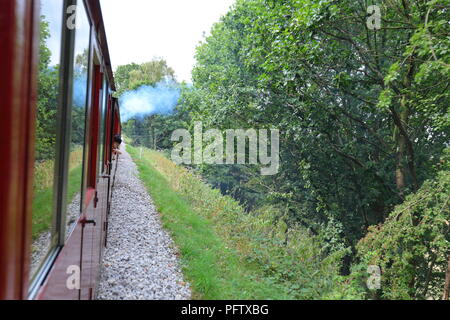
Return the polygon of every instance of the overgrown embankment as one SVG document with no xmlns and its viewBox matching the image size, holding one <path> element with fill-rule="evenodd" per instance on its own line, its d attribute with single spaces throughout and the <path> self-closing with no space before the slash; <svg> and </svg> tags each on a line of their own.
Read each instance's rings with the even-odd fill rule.
<svg viewBox="0 0 450 320">
<path fill-rule="evenodd" d="M 138 166 L 140 177 L 148 189 L 161 216 L 164 226 L 171 234 L 180 251 L 181 259 L 185 275 L 192 285 L 194 298 L 211 299 L 305 299 L 356 298 L 361 297 L 359 291 L 344 283 L 338 275 L 340 256 L 336 254 L 332 256 L 325 256 L 319 240 L 300 228 L 287 228 L 281 213 L 272 208 L 267 207 L 252 213 L 246 213 L 243 207 L 230 197 L 221 195 L 219 191 L 212 189 L 193 173 L 182 167 L 176 165 L 162 154 L 144 148 L 141 156 L 139 150 L 128 145 L 127 150 Z"/>
</svg>

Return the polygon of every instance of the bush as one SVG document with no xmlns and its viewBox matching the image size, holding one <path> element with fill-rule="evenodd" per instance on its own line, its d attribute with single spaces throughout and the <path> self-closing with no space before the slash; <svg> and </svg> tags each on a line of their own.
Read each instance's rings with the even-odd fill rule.
<svg viewBox="0 0 450 320">
<path fill-rule="evenodd" d="M 396 207 L 384 224 L 371 227 L 367 236 L 361 240 L 358 246 L 358 253 L 363 265 L 378 265 L 382 268 L 381 288 L 376 296 L 385 299 L 441 299 L 444 288 L 445 277 L 450 251 L 450 237 L 449 233 L 450 221 L 449 207 L 450 173 L 447 169 L 439 173 L 435 179 L 425 182 L 418 192 L 408 197 L 404 203 Z"/>
</svg>

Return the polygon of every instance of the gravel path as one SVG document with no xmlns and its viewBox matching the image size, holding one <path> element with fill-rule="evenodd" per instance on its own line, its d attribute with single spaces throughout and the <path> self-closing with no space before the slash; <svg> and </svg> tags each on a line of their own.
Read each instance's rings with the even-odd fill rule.
<svg viewBox="0 0 450 320">
<path fill-rule="evenodd" d="M 176 300 L 190 299 L 191 295 L 189 284 L 185 282 L 178 263 L 177 254 L 174 244 L 167 232 L 163 229 L 159 216 L 144 186 L 137 176 L 137 169 L 129 154 L 124 151 L 119 160 L 111 209 L 111 213 L 109 217 L 108 245 L 105 250 L 101 276 L 96 299 L 105 300 Z"/>
</svg>

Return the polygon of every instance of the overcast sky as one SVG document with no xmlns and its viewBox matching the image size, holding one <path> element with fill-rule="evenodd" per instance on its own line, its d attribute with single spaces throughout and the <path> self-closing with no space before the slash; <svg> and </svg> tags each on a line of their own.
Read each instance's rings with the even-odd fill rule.
<svg viewBox="0 0 450 320">
<path fill-rule="evenodd" d="M 195 62 L 194 55 L 196 46 L 203 38 L 203 33 L 208 34 L 214 22 L 219 21 L 220 17 L 226 13 L 235 0 L 105 0 L 101 0 L 102 8 L 107 35 L 110 54 L 114 70 L 119 65 L 127 64 L 133 62 L 140 63 L 149 61 L 154 57 L 163 57 L 176 72 L 177 80 L 191 82 L 191 71 Z"/>
</svg>

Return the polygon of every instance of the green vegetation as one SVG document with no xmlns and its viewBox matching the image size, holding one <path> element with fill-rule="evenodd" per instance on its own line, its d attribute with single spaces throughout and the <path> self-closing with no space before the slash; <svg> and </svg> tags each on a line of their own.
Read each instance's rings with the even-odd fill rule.
<svg viewBox="0 0 450 320">
<path fill-rule="evenodd" d="M 449 296 L 450 284 L 450 243 L 450 215 L 448 205 L 448 143 L 450 139 L 450 24 L 450 0 L 411 1 L 319 0 L 237 0 L 234 6 L 212 29 L 211 33 L 197 49 L 192 87 L 184 87 L 176 113 L 159 121 L 158 116 L 150 121 L 132 120 L 123 127 L 135 144 L 154 147 L 151 141 L 141 140 L 142 134 L 157 126 L 169 138 L 173 123 L 192 130 L 195 121 L 201 121 L 205 129 L 280 129 L 280 172 L 273 176 L 260 176 L 258 166 L 240 165 L 200 165 L 191 168 L 210 185 L 239 202 L 241 207 L 230 215 L 239 221 L 266 211 L 274 215 L 270 223 L 275 227 L 283 225 L 286 234 L 299 241 L 306 237 L 315 241 L 322 250 L 318 261 L 326 261 L 327 257 L 336 257 L 339 278 L 318 273 L 310 285 L 301 283 L 300 289 L 314 288 L 323 282 L 335 284 L 329 288 L 340 288 L 340 276 L 357 292 L 364 287 L 365 298 L 386 299 L 438 299 Z M 373 291 L 366 288 L 368 265 L 381 267 L 382 289 Z M 380 30 L 371 30 L 367 24 L 367 8 L 373 4 L 379 5 L 381 12 Z M 272 270 L 272 261 L 277 261 L 279 252 L 258 250 L 254 260 Z M 296 255 L 284 252 L 275 269 Z M 171 149 L 166 141 L 156 148 Z M 327 288 L 329 296 L 335 296 L 334 291 Z M 322 293 L 314 297 L 327 297 Z"/>
<path fill-rule="evenodd" d="M 122 65 L 118 67 L 114 75 L 117 86 L 116 96 L 119 97 L 125 92 L 130 90 L 134 90 L 143 85 L 154 85 L 163 80 L 175 80 L 174 70 L 168 66 L 166 61 L 163 59 L 155 59 L 151 61 L 141 64 L 132 63 L 127 65 Z"/>
<path fill-rule="evenodd" d="M 55 154 L 56 132 L 56 115 L 57 111 L 58 77 L 59 67 L 50 67 L 51 56 L 51 52 L 46 42 L 50 36 L 49 24 L 42 15 L 40 27 L 40 51 L 38 85 L 38 92 L 36 128 L 36 159 L 39 161 L 53 159 Z"/>
<path fill-rule="evenodd" d="M 448 203 L 450 199 L 450 171 L 441 171 L 435 180 L 426 181 L 418 192 L 410 196 L 390 214 L 383 225 L 373 226 L 369 229 L 368 235 L 358 243 L 358 253 L 361 258 L 363 265 L 379 265 L 384 271 L 381 284 L 383 288 L 382 298 L 389 299 L 407 299 L 416 298 L 423 299 L 432 298 L 439 299 L 442 295 L 442 287 L 448 265 L 448 257 L 450 249 L 448 236 L 450 227 Z"/>
<path fill-rule="evenodd" d="M 342 298 L 361 298 L 361 293 L 342 282 L 343 278 L 338 275 L 339 263 L 339 254 L 327 256 L 320 245 L 320 239 L 309 236 L 307 232 L 300 228 L 287 229 L 285 223 L 277 216 L 278 212 L 272 208 L 266 208 L 250 214 L 246 214 L 244 208 L 230 197 L 221 195 L 219 191 L 212 189 L 191 172 L 184 168 L 177 166 L 160 153 L 145 149 L 140 160 L 137 148 L 126 146 L 128 150 L 137 164 L 141 178 L 151 194 L 166 229 L 170 231 L 180 252 L 184 273 L 193 286 L 194 297 L 198 299 L 309 299 Z"/>
</svg>

